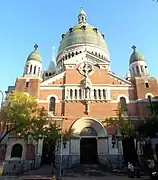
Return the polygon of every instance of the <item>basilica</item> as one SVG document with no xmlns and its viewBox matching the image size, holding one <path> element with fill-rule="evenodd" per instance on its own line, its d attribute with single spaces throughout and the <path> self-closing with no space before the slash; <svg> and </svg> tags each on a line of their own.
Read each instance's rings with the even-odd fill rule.
<svg viewBox="0 0 158 180">
<path fill-rule="evenodd" d="M 113 136 L 119 137 L 120 135 L 117 129 L 113 127 L 106 126 L 105 119 L 109 117 L 117 118 L 117 108 L 119 102 L 124 108 L 124 117 L 130 117 L 132 122 L 136 122 L 146 117 L 147 111 L 146 103 L 150 98 L 153 102 L 158 94 L 158 86 L 157 79 L 149 75 L 148 67 L 144 57 L 138 52 L 135 45 L 132 46 L 132 51 L 129 60 L 129 73 L 128 70 L 125 78 L 120 77 L 111 71 L 111 60 L 107 45 L 104 38 L 104 34 L 95 26 L 88 24 L 87 15 L 82 8 L 77 16 L 78 20 L 77 24 L 70 28 L 58 38 L 60 42 L 56 58 L 51 61 L 47 70 L 43 70 L 42 63 L 42 58 L 39 51 L 40 47 L 36 44 L 33 51 L 27 56 L 23 74 L 16 79 L 15 86 L 11 88 L 17 91 L 25 92 L 37 99 L 38 103 L 46 109 L 51 120 L 60 125 L 65 130 L 73 129 L 73 134 L 71 140 L 65 144 L 61 153 L 60 149 L 55 155 L 59 157 L 62 152 L 64 166 L 70 166 L 81 163 L 84 164 L 94 164 L 99 163 L 107 165 L 111 164 L 116 165 L 116 161 L 121 163 L 123 153 L 122 142 L 120 138 L 116 138 L 115 145 L 113 145 Z M 8 146 L 5 159 L 12 160 L 11 152 L 16 144 L 20 144 L 23 148 L 22 154 L 20 160 L 32 160 L 34 156 L 30 147 L 22 140 L 16 140 L 8 139 Z M 39 160 L 42 155 L 42 140 L 36 150 Z M 142 152 L 138 147 L 138 153 Z"/>
</svg>

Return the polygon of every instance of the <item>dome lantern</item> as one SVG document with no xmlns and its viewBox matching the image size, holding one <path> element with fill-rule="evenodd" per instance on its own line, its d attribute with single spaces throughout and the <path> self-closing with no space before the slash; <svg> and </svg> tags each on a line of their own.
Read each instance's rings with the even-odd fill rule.
<svg viewBox="0 0 158 180">
<path fill-rule="evenodd" d="M 78 17 L 78 21 L 79 25 L 81 23 L 86 23 L 87 19 L 87 16 L 84 10 L 83 11 L 83 7 L 81 7 Z"/>
</svg>

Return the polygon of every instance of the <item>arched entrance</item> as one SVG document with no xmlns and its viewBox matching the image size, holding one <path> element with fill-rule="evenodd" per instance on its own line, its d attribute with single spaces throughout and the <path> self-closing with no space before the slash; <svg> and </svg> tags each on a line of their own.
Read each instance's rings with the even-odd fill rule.
<svg viewBox="0 0 158 180">
<path fill-rule="evenodd" d="M 90 127 L 87 127 L 83 128 L 83 129 L 80 134 L 81 137 L 80 142 L 80 163 L 83 164 L 97 164 L 98 162 L 98 157 L 97 140 L 97 133 L 94 128 Z"/>
<path fill-rule="evenodd" d="M 98 145 L 98 138 L 103 138 L 107 137 L 107 133 L 100 121 L 96 120 L 97 119 L 85 117 L 78 120 L 72 125 L 71 129 L 73 129 L 73 136 L 76 136 L 78 139 L 79 140 L 75 142 L 77 143 L 75 146 L 79 147 L 75 150 L 77 151 L 76 154 L 80 154 L 80 163 L 83 164 L 97 164 L 99 156 L 100 148 L 108 148 L 106 147 L 100 147 L 100 145 Z M 105 141 L 105 139 L 102 140 Z"/>
</svg>

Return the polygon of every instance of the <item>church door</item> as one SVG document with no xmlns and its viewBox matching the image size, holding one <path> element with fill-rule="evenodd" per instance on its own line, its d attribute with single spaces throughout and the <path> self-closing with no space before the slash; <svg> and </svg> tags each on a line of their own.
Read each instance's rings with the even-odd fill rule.
<svg viewBox="0 0 158 180">
<path fill-rule="evenodd" d="M 83 138 L 85 137 L 81 138 L 80 143 L 80 163 L 83 164 L 97 164 L 98 162 L 97 144 L 97 139 L 95 138 Z"/>
</svg>

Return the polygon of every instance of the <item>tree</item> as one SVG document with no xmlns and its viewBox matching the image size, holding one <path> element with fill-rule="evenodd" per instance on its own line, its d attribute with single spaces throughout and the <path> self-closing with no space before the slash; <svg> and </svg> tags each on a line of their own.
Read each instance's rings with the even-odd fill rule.
<svg viewBox="0 0 158 180">
<path fill-rule="evenodd" d="M 157 132 L 158 134 L 158 102 L 150 102 L 150 104 L 148 108 L 151 109 L 151 112 L 145 120 L 143 121 L 142 122 L 138 127 L 137 130 L 138 131 L 140 136 L 143 138 L 148 137 L 155 137 L 156 135 Z"/>
<path fill-rule="evenodd" d="M 30 125 L 32 116 L 36 112 L 38 105 L 35 98 L 32 97 L 24 93 L 20 92 L 14 92 L 7 94 L 7 96 L 4 104 L 0 112 L 0 118 L 2 126 L 3 126 L 4 132 L 2 137 L 0 137 L 0 143 L 2 143 L 2 142 L 6 136 L 10 133 L 18 134 L 18 133 L 23 131 L 24 128 Z"/>
<path fill-rule="evenodd" d="M 124 117 L 124 107 L 123 109 L 119 103 L 116 111 L 117 117 L 118 118 L 109 118 L 105 119 L 104 123 L 108 126 L 113 126 L 117 128 L 123 137 L 132 136 L 136 135 L 135 134 L 135 132 L 134 129 L 135 131 L 133 124 L 131 123 L 131 119 L 129 117 L 127 118 Z"/>
<path fill-rule="evenodd" d="M 49 151 L 49 154 L 50 164 L 52 160 L 54 164 L 55 166 L 55 153 L 57 144 L 62 135 L 63 137 L 64 142 L 65 141 L 69 140 L 72 133 L 72 130 L 64 131 L 63 133 L 61 126 L 55 123 L 55 122 L 52 118 L 48 117 L 48 114 L 44 107 L 40 107 L 37 102 L 36 99 L 22 92 L 14 92 L 8 94 L 0 115 L 1 119 L 6 130 L 4 134 L 0 139 L 0 143 L 9 133 L 13 133 L 17 138 L 22 138 L 27 140 L 30 135 L 37 143 L 39 139 L 43 139 L 47 142 Z"/>
</svg>

